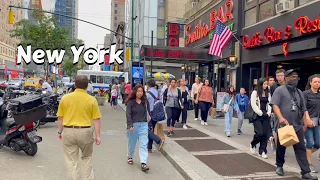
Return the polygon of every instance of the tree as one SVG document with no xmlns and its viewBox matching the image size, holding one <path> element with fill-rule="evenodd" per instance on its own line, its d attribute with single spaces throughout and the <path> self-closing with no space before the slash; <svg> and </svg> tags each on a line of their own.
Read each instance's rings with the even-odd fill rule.
<svg viewBox="0 0 320 180">
<path fill-rule="evenodd" d="M 21 38 L 21 44 L 25 49 L 27 45 L 32 45 L 32 52 L 36 49 L 40 48 L 44 50 L 51 50 L 56 49 L 60 50 L 63 49 L 67 50 L 65 57 L 71 57 L 71 52 L 70 48 L 72 44 L 78 44 L 84 42 L 81 40 L 73 40 L 70 36 L 70 31 L 68 27 L 59 26 L 54 18 L 55 17 L 48 17 L 44 15 L 39 14 L 40 18 L 38 24 L 32 24 L 27 20 L 23 20 L 15 24 L 15 29 L 11 32 L 11 36 Z M 45 75 L 47 75 L 49 66 L 48 67 L 47 55 L 45 58 L 45 62 L 43 66 L 44 67 Z M 72 71 L 75 67 L 68 66 Z M 66 58 L 62 61 L 64 62 Z M 68 60 L 66 62 L 68 65 Z M 67 68 L 62 68 L 65 69 Z"/>
</svg>

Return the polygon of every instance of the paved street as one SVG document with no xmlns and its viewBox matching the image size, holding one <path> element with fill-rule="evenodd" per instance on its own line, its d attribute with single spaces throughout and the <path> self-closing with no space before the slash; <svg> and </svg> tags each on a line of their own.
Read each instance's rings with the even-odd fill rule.
<svg viewBox="0 0 320 180">
<path fill-rule="evenodd" d="M 120 108 L 113 111 L 108 104 L 100 108 L 103 114 L 102 125 L 102 144 L 94 147 L 94 167 L 96 180 L 104 180 L 111 179 L 123 180 L 127 179 L 140 180 L 148 179 L 160 180 L 164 179 L 173 180 L 180 180 L 184 179 L 167 160 L 160 152 L 154 152 L 149 157 L 150 172 L 145 173 L 140 170 L 140 164 L 138 160 L 138 153 L 136 153 L 135 164 L 131 166 L 127 164 L 126 154 L 127 150 L 126 144 L 127 142 L 125 131 L 125 112 Z M 34 157 L 30 157 L 21 152 L 19 153 L 14 152 L 6 148 L 0 150 L 0 174 L 1 180 L 61 180 L 65 179 L 66 175 L 62 146 L 61 142 L 57 139 L 57 128 L 55 123 L 43 125 L 37 133 L 43 137 L 43 142 L 38 144 L 39 149 L 38 154 Z"/>
</svg>

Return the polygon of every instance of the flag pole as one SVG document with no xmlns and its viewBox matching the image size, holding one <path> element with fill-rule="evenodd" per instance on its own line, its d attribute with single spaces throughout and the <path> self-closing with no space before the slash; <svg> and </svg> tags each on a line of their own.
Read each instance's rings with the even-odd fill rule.
<svg viewBox="0 0 320 180">
<path fill-rule="evenodd" d="M 243 45 L 239 39 L 232 33 L 233 37 L 238 41 L 241 46 L 243 46 Z"/>
</svg>

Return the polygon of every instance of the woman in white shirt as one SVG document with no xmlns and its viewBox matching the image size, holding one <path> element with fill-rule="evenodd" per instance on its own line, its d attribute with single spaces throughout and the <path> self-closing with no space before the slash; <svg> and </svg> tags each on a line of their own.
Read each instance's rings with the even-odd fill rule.
<svg viewBox="0 0 320 180">
<path fill-rule="evenodd" d="M 195 119 L 196 122 L 198 120 L 199 112 L 199 107 L 198 103 L 195 103 L 195 101 L 197 97 L 198 92 L 199 90 L 202 85 L 203 84 L 199 81 L 201 80 L 200 77 L 198 77 L 195 79 L 195 83 L 192 85 L 191 94 L 192 102 L 194 103 Z"/>
<path fill-rule="evenodd" d="M 250 150 L 253 155 L 256 151 L 256 147 L 258 143 L 260 143 L 259 152 L 258 152 L 260 157 L 264 158 L 268 158 L 267 153 L 267 146 L 270 133 L 270 117 L 272 108 L 269 103 L 271 102 L 271 94 L 269 93 L 268 82 L 266 78 L 259 78 L 258 82 L 254 91 L 252 92 L 250 100 L 251 106 L 254 112 L 255 112 L 257 116 L 253 121 L 254 131 L 255 133 L 250 145 Z"/>
</svg>

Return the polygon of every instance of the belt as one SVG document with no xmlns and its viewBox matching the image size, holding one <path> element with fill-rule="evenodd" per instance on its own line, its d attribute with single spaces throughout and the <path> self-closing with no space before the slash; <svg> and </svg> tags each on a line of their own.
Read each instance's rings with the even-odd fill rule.
<svg viewBox="0 0 320 180">
<path fill-rule="evenodd" d="M 87 128 L 91 128 L 91 126 L 63 126 L 66 128 L 71 128 L 78 129 Z"/>
</svg>

